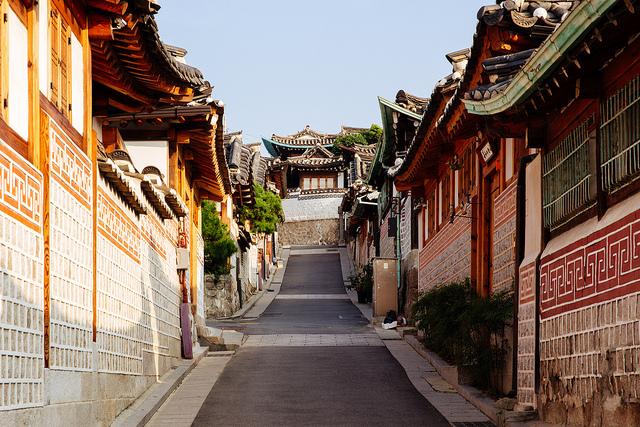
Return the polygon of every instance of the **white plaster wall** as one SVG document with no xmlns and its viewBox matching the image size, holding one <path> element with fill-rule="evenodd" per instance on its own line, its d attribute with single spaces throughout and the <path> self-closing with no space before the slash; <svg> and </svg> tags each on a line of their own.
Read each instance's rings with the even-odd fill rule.
<svg viewBox="0 0 640 427">
<path fill-rule="evenodd" d="M 49 24 L 48 1 L 38 1 L 38 37 L 39 71 L 39 89 L 43 94 L 47 95 L 49 91 L 49 67 L 50 61 L 46 60 L 49 58 Z"/>
<path fill-rule="evenodd" d="M 8 7 L 7 19 L 8 29 L 8 98 L 9 102 L 8 115 L 8 123 L 23 139 L 28 140 L 29 107 L 28 80 L 28 34 L 26 28 L 12 9 Z"/>
<path fill-rule="evenodd" d="M 145 166 L 154 166 L 158 168 L 163 175 L 166 181 L 167 177 L 169 153 L 168 150 L 168 141 L 125 141 L 126 147 L 136 168 L 137 168 L 140 173 Z"/>
<path fill-rule="evenodd" d="M 71 37 L 71 65 L 72 87 L 72 101 L 71 121 L 72 125 L 80 134 L 84 134 L 84 118 L 85 108 L 84 101 L 85 97 L 84 90 L 84 74 L 83 49 L 80 42 L 72 32 Z M 43 57 L 47 58 L 48 56 Z"/>
<path fill-rule="evenodd" d="M 339 219 L 338 210 L 342 200 L 342 195 L 338 195 L 337 197 L 333 197 L 312 199 L 287 198 L 282 200 L 282 204 L 285 215 L 285 221 L 298 221 L 324 219 Z"/>
</svg>

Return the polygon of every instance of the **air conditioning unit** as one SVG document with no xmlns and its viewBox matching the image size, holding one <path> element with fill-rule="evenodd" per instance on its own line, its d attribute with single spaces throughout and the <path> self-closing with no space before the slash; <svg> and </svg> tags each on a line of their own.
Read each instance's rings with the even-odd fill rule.
<svg viewBox="0 0 640 427">
<path fill-rule="evenodd" d="M 177 248 L 176 250 L 177 266 L 177 270 L 189 270 L 190 262 L 190 252 L 188 248 Z"/>
</svg>

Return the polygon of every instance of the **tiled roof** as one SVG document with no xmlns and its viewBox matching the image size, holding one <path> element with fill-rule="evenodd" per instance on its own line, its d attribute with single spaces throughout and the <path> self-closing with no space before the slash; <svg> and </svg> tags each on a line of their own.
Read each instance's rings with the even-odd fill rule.
<svg viewBox="0 0 640 427">
<path fill-rule="evenodd" d="M 340 132 L 333 134 L 320 132 L 313 129 L 308 125 L 302 130 L 293 134 L 284 136 L 273 134 L 271 138 L 262 138 L 264 145 L 272 156 L 279 156 L 279 147 L 287 148 L 296 150 L 305 149 L 319 145 L 325 147 L 329 147 L 333 145 L 335 141 L 339 136 L 362 132 L 368 129 L 354 127 L 342 126 Z"/>
<path fill-rule="evenodd" d="M 493 96 L 507 86 L 507 82 L 519 71 L 536 48 L 544 41 L 575 8 L 581 2 L 577 1 L 550 1 L 537 3 L 518 0 L 507 0 L 498 4 L 482 7 L 478 13 L 478 20 L 472 48 L 452 53 L 446 56 L 454 67 L 454 72 L 442 80 L 436 85 L 415 137 L 402 164 L 394 169 L 393 173 L 406 179 L 417 170 L 425 170 L 424 162 L 432 156 L 429 146 L 424 150 L 422 144 L 429 144 L 427 140 L 437 133 L 436 129 L 450 120 L 454 112 L 462 106 L 462 100 L 477 97 L 483 98 Z M 500 40 L 493 40 L 487 35 L 492 28 L 503 30 Z M 475 73 L 482 60 L 482 80 L 480 85 L 475 83 L 479 75 Z M 409 175 L 404 174 L 411 168 Z M 486 58 L 487 52 L 491 57 Z"/>
<path fill-rule="evenodd" d="M 508 0 L 498 5 L 485 6 L 478 11 L 478 19 L 488 26 L 499 26 L 513 31 L 513 37 L 503 43 L 503 47 L 510 46 L 506 53 L 485 59 L 482 64 L 483 70 L 483 83 L 464 94 L 465 99 L 481 100 L 490 98 L 502 92 L 525 64 L 536 50 L 559 26 L 564 21 L 580 2 L 576 1 L 561 1 L 529 2 Z"/>
</svg>

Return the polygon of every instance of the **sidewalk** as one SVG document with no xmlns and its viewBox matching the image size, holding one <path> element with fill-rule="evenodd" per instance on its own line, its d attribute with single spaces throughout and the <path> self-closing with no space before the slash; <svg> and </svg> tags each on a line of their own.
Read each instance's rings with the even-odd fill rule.
<svg viewBox="0 0 640 427">
<path fill-rule="evenodd" d="M 147 426 L 156 427 L 168 426 L 175 427 L 186 427 L 191 426 L 210 391 L 213 387 L 227 364 L 231 359 L 234 352 L 214 352 L 208 354 L 189 374 L 179 387 L 152 417 Z"/>
<path fill-rule="evenodd" d="M 438 373 L 433 365 L 426 360 L 394 330 L 385 330 L 374 325 L 374 329 L 389 351 L 404 369 L 409 379 L 416 389 L 452 424 L 493 425 L 492 421 L 476 407 L 462 396 Z M 357 302 L 357 293 L 351 289 L 346 289 L 347 293 L 350 297 L 353 303 L 369 321 L 372 321 L 372 307 L 368 304 L 361 304 Z M 343 269 L 343 277 L 346 287 L 349 283 L 347 279 L 353 267 L 345 247 L 340 249 L 341 264 Z"/>
</svg>

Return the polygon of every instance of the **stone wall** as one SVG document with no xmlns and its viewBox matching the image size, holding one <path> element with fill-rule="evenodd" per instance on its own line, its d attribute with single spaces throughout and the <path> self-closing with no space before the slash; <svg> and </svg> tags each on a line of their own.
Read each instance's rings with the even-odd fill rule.
<svg viewBox="0 0 640 427">
<path fill-rule="evenodd" d="M 640 209 L 640 193 L 636 195 L 609 209 L 600 221 L 593 218 L 551 240 L 542 255 L 540 265 L 540 391 L 538 397 L 540 411 L 545 421 L 583 425 L 640 425 L 640 372 L 638 365 L 640 358 Z"/>
<path fill-rule="evenodd" d="M 471 221 L 467 218 L 456 218 L 453 224 L 446 222 L 438 233 L 427 242 L 420 252 L 419 283 L 418 288 L 419 292 L 424 292 L 440 284 L 463 280 L 471 275 Z"/>
<path fill-rule="evenodd" d="M 205 275 L 205 290 L 204 294 L 205 300 L 205 314 L 207 319 L 216 319 L 230 316 L 241 308 L 240 300 L 240 296 L 238 292 L 237 283 L 233 276 L 229 274 L 217 277 L 210 275 Z M 241 278 L 242 288 L 242 303 L 246 302 L 256 291 L 254 286 L 246 279 Z"/>
<path fill-rule="evenodd" d="M 305 221 L 287 221 L 280 225 L 278 229 L 278 233 L 280 240 L 280 244 L 284 246 L 301 245 L 337 245 L 339 242 L 339 218 L 334 219 L 313 220 Z"/>
<path fill-rule="evenodd" d="M 405 304 L 400 310 L 407 319 L 411 317 L 412 308 L 418 296 L 419 254 L 419 250 L 413 250 L 403 255 L 405 255 L 401 263 L 401 278 L 403 286 L 406 290 L 405 293 Z"/>
<path fill-rule="evenodd" d="M 396 219 L 391 217 L 391 209 L 389 209 L 387 213 L 384 217 L 380 225 L 380 257 L 393 258 L 396 256 L 395 243 L 395 239 L 393 236 L 389 237 L 389 230 L 390 226 L 389 221 L 397 221 Z"/>
</svg>

